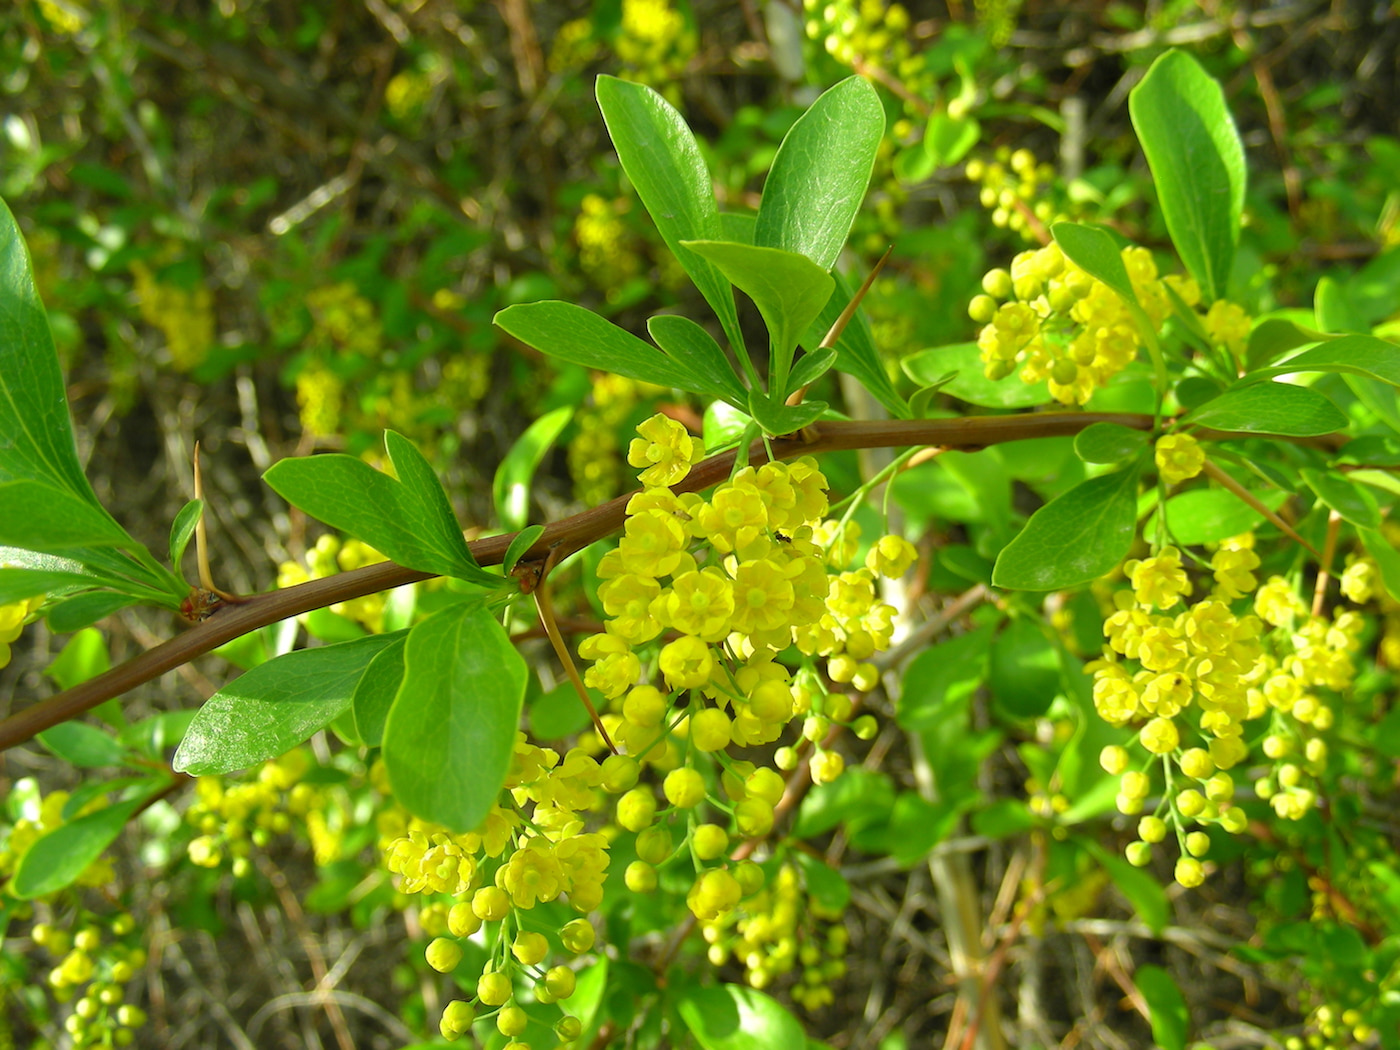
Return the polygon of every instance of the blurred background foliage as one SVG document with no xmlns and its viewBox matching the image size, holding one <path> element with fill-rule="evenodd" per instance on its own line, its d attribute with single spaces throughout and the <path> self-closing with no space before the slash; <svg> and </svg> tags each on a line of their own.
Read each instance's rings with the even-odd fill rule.
<svg viewBox="0 0 1400 1050">
<path fill-rule="evenodd" d="M 751 208 L 780 137 L 821 89 L 856 71 L 879 85 L 889 118 L 872 191 L 842 264 L 859 279 L 889 245 L 894 255 L 866 303 L 870 325 L 893 378 L 913 390 L 898 361 L 914 350 L 973 338 L 966 308 L 987 270 L 1045 238 L 1047 225 L 1062 216 L 1110 222 L 1138 243 L 1168 249 L 1124 103 L 1129 88 L 1167 46 L 1185 46 L 1223 83 L 1250 156 L 1250 197 L 1238 265 L 1251 312 L 1311 307 L 1318 279 L 1330 279 L 1373 324 L 1400 283 L 1399 8 L 1383 2 L 976 2 L 605 0 L 589 3 L 524 0 L 17 0 L 0 13 L 0 191 L 22 223 L 68 377 L 82 452 L 102 498 L 139 538 L 156 546 L 192 487 L 190 449 L 202 442 L 220 585 L 239 591 L 361 564 L 365 554 L 321 539 L 257 480 L 279 458 L 335 448 L 376 459 L 384 427 L 406 433 L 436 462 L 469 526 L 497 528 L 489 495 L 496 466 L 534 418 L 561 407 L 574 417 L 534 482 L 534 521 L 551 520 L 613 496 L 631 484 L 622 453 L 633 426 L 662 405 L 699 428 L 699 405 L 675 404 L 669 391 L 544 360 L 490 325 L 497 309 L 546 297 L 578 301 L 635 330 L 658 309 L 708 316 L 623 180 L 592 98 L 593 76 L 604 71 L 653 85 L 682 110 L 702 140 L 724 210 Z M 167 1016 L 159 1046 L 308 1046 L 325 1037 L 316 1009 L 259 1010 L 352 951 L 391 947 L 343 987 L 360 1046 L 400 1046 L 435 1016 L 431 983 L 384 916 L 394 893 L 355 857 L 374 836 L 355 824 L 373 809 L 374 784 L 329 763 L 307 789 L 326 797 L 251 801 L 301 826 L 309 846 L 277 859 L 319 890 L 299 904 L 280 866 L 263 859 L 264 882 L 221 882 L 213 853 L 183 870 L 180 890 L 147 886 L 178 964 L 149 995 Z M 898 1031 L 920 1046 L 952 999 L 886 961 L 872 932 L 834 1013 L 814 1025 L 838 1046 L 874 1046 Z M 1315 1010 L 1324 999 L 1290 1003 L 1241 970 L 1227 995 L 1191 990 L 1200 1019 L 1264 1010 Z M 1254 890 L 1226 881 L 1192 905 L 1229 937 L 1247 938 Z M 0 673 L 6 696 L 36 694 L 41 671 L 65 643 L 34 628 L 33 647 Z M 187 708 L 227 673 L 212 659 L 139 704 Z M 901 920 L 911 880 L 873 885 L 860 898 L 872 930 Z M 171 625 L 128 615 L 110 634 L 113 661 L 166 635 Z M 73 787 L 38 750 L 10 757 L 5 776 Z M 1267 905 L 1296 913 L 1308 881 L 1271 883 L 1258 871 Z M 43 997 L 22 989 L 16 1046 L 45 1024 Z M 1099 935 L 1088 924 L 1056 963 L 1070 982 Z M 1047 905 L 1061 923 L 1082 918 L 1092 902 L 1057 896 Z M 1291 950 L 1355 961 L 1355 946 L 1292 945 Z M 39 797 L 28 780 L 10 792 L 11 818 Z M 182 849 L 126 859 L 130 865 L 175 863 Z M 906 970 L 944 952 L 931 946 L 902 956 Z M 1207 937 L 1195 952 L 1242 967 Z M 857 476 L 853 454 L 831 466 L 833 480 Z M 350 914 L 351 922 L 308 919 L 301 908 Z M 873 408 L 854 390 L 847 411 L 867 416 Z M 986 789 L 1020 794 L 1011 780 Z"/>
</svg>

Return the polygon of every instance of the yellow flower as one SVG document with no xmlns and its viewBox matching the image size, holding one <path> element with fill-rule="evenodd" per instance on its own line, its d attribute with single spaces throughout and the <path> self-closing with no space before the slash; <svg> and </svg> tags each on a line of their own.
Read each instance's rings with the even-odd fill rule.
<svg viewBox="0 0 1400 1050">
<path fill-rule="evenodd" d="M 640 437 L 631 441 L 628 453 L 628 461 L 632 466 L 646 468 L 639 475 L 642 484 L 649 487 L 674 485 L 686 477 L 692 465 L 704 458 L 703 443 L 690 435 L 680 423 L 658 413 L 637 427 Z"/>
<path fill-rule="evenodd" d="M 733 584 L 718 570 L 710 567 L 700 571 L 687 572 L 676 577 L 671 587 L 657 602 L 657 612 L 669 625 L 686 634 L 695 636 L 707 642 L 718 642 L 729 633 L 735 604 Z"/>
<path fill-rule="evenodd" d="M 1170 434 L 1158 439 L 1155 446 L 1155 461 L 1162 480 L 1168 484 L 1175 484 L 1198 475 L 1204 466 L 1205 458 L 1204 451 L 1194 437 L 1188 434 Z"/>
<path fill-rule="evenodd" d="M 706 684 L 710 679 L 715 664 L 709 646 L 699 638 L 689 635 L 685 635 L 663 647 L 659 655 L 658 664 L 669 686 L 673 689 L 697 688 Z"/>
</svg>

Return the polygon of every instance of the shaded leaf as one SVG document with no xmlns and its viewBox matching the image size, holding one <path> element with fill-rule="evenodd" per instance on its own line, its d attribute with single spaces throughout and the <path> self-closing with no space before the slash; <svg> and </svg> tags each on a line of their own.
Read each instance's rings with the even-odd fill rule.
<svg viewBox="0 0 1400 1050">
<path fill-rule="evenodd" d="M 1347 418 L 1327 396 L 1310 389 L 1283 382 L 1261 382 L 1236 386 L 1191 412 L 1185 418 L 1190 424 L 1224 431 L 1300 437 L 1327 434 L 1347 427 Z"/>
<path fill-rule="evenodd" d="M 363 743 L 371 748 L 381 744 L 385 722 L 404 677 L 404 660 L 407 632 L 401 632 L 392 643 L 374 654 L 355 686 L 351 704 L 356 732 Z"/>
<path fill-rule="evenodd" d="M 1134 975 L 1134 982 L 1148 1005 L 1154 1042 L 1162 1050 L 1185 1050 L 1189 1025 L 1189 1015 L 1183 995 L 1168 972 L 1160 967 L 1149 964 L 1138 967 Z"/>
<path fill-rule="evenodd" d="M 703 327 L 689 318 L 679 315 L 664 314 L 652 317 L 647 322 L 648 332 L 656 343 L 668 356 L 704 379 L 715 391 L 722 391 L 723 399 L 737 406 L 743 406 L 746 396 L 745 389 L 720 345 Z"/>
<path fill-rule="evenodd" d="M 573 408 L 566 406 L 549 412 L 535 420 L 516 441 L 498 466 L 493 482 L 493 494 L 497 513 L 505 529 L 516 532 L 524 527 L 528 518 L 530 485 L 540 462 L 572 418 Z"/>
<path fill-rule="evenodd" d="M 1148 444 L 1151 435 L 1144 431 L 1108 422 L 1101 422 L 1090 425 L 1074 437 L 1074 449 L 1079 458 L 1090 463 L 1109 464 L 1122 462 L 1140 453 Z"/>
</svg>

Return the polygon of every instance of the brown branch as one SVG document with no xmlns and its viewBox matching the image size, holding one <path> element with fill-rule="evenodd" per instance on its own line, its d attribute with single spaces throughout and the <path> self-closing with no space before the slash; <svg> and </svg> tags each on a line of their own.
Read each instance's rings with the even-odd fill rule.
<svg viewBox="0 0 1400 1050">
<path fill-rule="evenodd" d="M 435 575 L 386 562 L 225 604 L 192 628 L 93 679 L 41 701 L 0 721 L 0 751 L 24 743 L 40 732 L 81 715 L 109 699 L 115 698 L 228 642 L 267 625 L 323 607 L 427 579 Z M 782 460 L 834 451 L 927 445 L 973 450 L 1011 441 L 1076 434 L 1093 423 L 1108 422 L 1150 431 L 1154 420 L 1149 414 L 1060 412 L 934 420 L 833 421 L 814 424 L 799 435 L 771 440 L 773 459 Z M 521 561 L 542 562 L 548 557 L 561 559 L 622 528 L 631 493 L 549 525 Z M 736 455 L 731 451 L 704 459 L 676 489 L 677 493 L 703 491 L 730 476 Z M 516 532 L 469 543 L 473 556 L 482 567 L 500 564 Z M 762 441 L 749 449 L 749 463 L 760 464 L 770 458 Z"/>
</svg>

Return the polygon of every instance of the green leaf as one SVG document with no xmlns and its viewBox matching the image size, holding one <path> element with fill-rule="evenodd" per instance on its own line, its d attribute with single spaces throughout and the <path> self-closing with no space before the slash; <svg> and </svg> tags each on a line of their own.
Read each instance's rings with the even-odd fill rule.
<svg viewBox="0 0 1400 1050">
<path fill-rule="evenodd" d="M 49 628 L 53 633 L 61 634 L 80 630 L 123 608 L 135 604 L 137 599 L 125 594 L 107 591 L 99 591 L 80 594 L 60 600 L 48 607 L 45 616 Z"/>
<path fill-rule="evenodd" d="M 1165 505 L 1167 525 L 1174 542 L 1184 546 L 1192 546 L 1221 541 L 1253 529 L 1264 520 L 1263 516 L 1233 493 L 1225 489 L 1212 487 L 1195 489 L 1172 496 Z M 1282 490 L 1272 489 L 1254 493 L 1269 509 L 1277 509 L 1289 495 Z"/>
<path fill-rule="evenodd" d="M 1189 1025 L 1189 1015 L 1185 1001 L 1174 980 L 1167 971 L 1155 965 L 1148 964 L 1137 967 L 1133 980 L 1148 1006 L 1154 1042 L 1162 1050 L 1185 1050 Z"/>
<path fill-rule="evenodd" d="M 1188 53 L 1172 49 L 1158 58 L 1129 96 L 1130 116 L 1150 166 L 1166 224 L 1177 252 L 1199 284 L 1206 302 L 1224 297 L 1238 240 L 1245 193 L 1246 175 L 1243 148 L 1220 87 Z"/>
<path fill-rule="evenodd" d="M 375 747 L 381 745 L 385 722 L 404 677 L 404 658 L 407 636 L 406 632 L 401 632 L 391 644 L 379 650 L 369 662 L 354 688 L 351 706 L 357 735 L 366 746 Z"/>
<path fill-rule="evenodd" d="M 1149 438 L 1147 432 L 1108 422 L 1099 422 L 1091 425 L 1074 437 L 1074 450 L 1081 460 L 1091 463 L 1109 464 L 1122 462 L 1139 454 L 1147 445 Z"/>
<path fill-rule="evenodd" d="M 798 341 L 829 300 L 835 285 L 834 279 L 804 255 L 772 247 L 759 247 L 724 241 L 688 241 L 687 246 L 716 265 L 729 280 L 753 300 L 764 320 L 770 336 L 772 355 L 770 366 L 769 388 L 774 398 L 785 398 L 789 392 L 788 371 Z"/>
<path fill-rule="evenodd" d="M 65 593 L 77 588 L 88 588 L 108 582 L 102 578 L 79 571 L 16 567 L 0 567 L 0 606 L 41 595 Z M 77 563 L 71 563 L 78 569 L 83 568 Z M 0 561 L 4 560 L 3 553 L 0 553 Z"/>
<path fill-rule="evenodd" d="M 1000 552 L 993 573 L 993 585 L 1009 589 L 1040 591 L 1058 590 L 1090 582 L 1114 569 L 1128 552 L 1135 532 L 1138 470 L 1133 468 L 1083 481 L 1036 511 L 1021 532 Z"/>
<path fill-rule="evenodd" d="M 966 699 L 980 686 L 986 675 L 994 625 L 987 624 L 940 642 L 920 653 L 911 663 L 906 671 L 896 710 L 897 723 L 908 732 L 940 727 L 947 719 L 949 710 Z"/>
<path fill-rule="evenodd" d="M 28 252 L 9 207 L 0 200 L 0 482 L 32 479 L 66 491 L 75 501 L 96 509 L 100 506 L 82 470 L 76 450 L 61 371 L 44 309 L 37 292 Z"/>
<path fill-rule="evenodd" d="M 38 734 L 37 739 L 56 756 L 69 764 L 82 768 L 94 768 L 123 764 L 128 751 L 120 742 L 107 733 L 91 725 L 69 721 Z"/>
<path fill-rule="evenodd" d="M 24 899 L 32 899 L 52 893 L 73 883 L 94 860 L 114 841 L 128 821 L 145 800 L 138 797 L 108 807 L 86 815 L 56 828 L 35 840 L 19 861 L 10 889 L 15 896 Z"/>
<path fill-rule="evenodd" d="M 0 545 L 12 546 L 43 553 L 57 552 L 86 547 L 137 547 L 135 541 L 96 503 L 43 481 L 22 479 L 0 483 Z"/>
<path fill-rule="evenodd" d="M 530 486 L 534 475 L 542 459 L 572 418 L 573 408 L 565 406 L 547 413 L 533 422 L 516 441 L 499 465 L 494 477 L 493 492 L 496 510 L 505 530 L 517 531 L 525 527 L 528 518 Z"/>
<path fill-rule="evenodd" d="M 1119 245 L 1109 233 L 1101 228 L 1069 222 L 1061 222 L 1052 225 L 1052 235 L 1067 257 L 1092 276 L 1101 281 L 1114 291 L 1131 307 L 1141 307 L 1122 258 Z"/>
<path fill-rule="evenodd" d="M 773 400 L 756 390 L 749 393 L 749 410 L 752 417 L 769 434 L 779 436 L 795 432 L 817 420 L 827 408 L 827 403 L 818 401 L 805 401 L 793 407 Z"/>
<path fill-rule="evenodd" d="M 795 391 L 800 390 L 818 379 L 834 366 L 840 353 L 834 348 L 819 348 L 806 353 L 794 366 L 790 375 L 788 385 Z"/>
<path fill-rule="evenodd" d="M 807 1041 L 801 1023 L 775 1000 L 754 989 L 743 986 L 726 984 L 716 987 L 694 987 L 687 989 L 678 1004 L 678 1012 L 699 1045 L 705 1050 L 806 1050 Z"/>
<path fill-rule="evenodd" d="M 526 685 L 527 667 L 500 625 L 480 603 L 468 603 L 440 611 L 411 629 L 405 653 L 405 676 L 384 728 L 383 753 L 396 798 L 415 815 L 461 833 L 480 825 L 498 796 L 509 768 Z"/>
<path fill-rule="evenodd" d="M 714 196 L 712 179 L 692 132 L 678 112 L 654 89 L 603 75 L 597 78 L 596 97 L 620 162 L 664 240 L 716 314 L 729 341 L 735 348 L 742 348 L 743 340 L 731 286 L 716 268 L 681 245 L 685 240 L 717 240 L 725 237 Z"/>
<path fill-rule="evenodd" d="M 173 769 L 193 775 L 225 774 L 280 756 L 315 733 L 351 707 L 354 693 L 373 657 L 403 637 L 401 632 L 286 653 L 251 669 L 209 698 L 197 713 L 175 755 Z"/>
<path fill-rule="evenodd" d="M 506 332 L 543 353 L 560 360 L 642 381 L 713 396 L 724 396 L 687 365 L 670 358 L 656 348 L 589 310 L 572 303 L 559 301 L 541 301 L 508 307 L 495 315 L 494 322 Z"/>
<path fill-rule="evenodd" d="M 107 642 L 99 630 L 88 628 L 76 633 L 63 648 L 62 652 L 45 668 L 45 673 L 57 683 L 62 690 L 70 689 L 103 673 L 110 669 L 111 663 Z"/>
<path fill-rule="evenodd" d="M 1347 335 L 1324 342 L 1276 364 L 1250 372 L 1239 383 L 1291 373 L 1323 372 L 1352 374 L 1379 380 L 1400 387 L 1400 346 L 1369 335 Z"/>
<path fill-rule="evenodd" d="M 1334 278 L 1324 275 L 1318 281 L 1315 291 L 1314 307 L 1316 325 L 1325 332 L 1332 333 L 1361 332 L 1369 327 L 1362 319 L 1347 295 L 1345 287 Z"/>
<path fill-rule="evenodd" d="M 836 781 L 814 787 L 802 801 L 793 833 L 796 837 L 805 838 L 822 833 L 843 822 L 849 827 L 858 827 L 887 819 L 895 800 L 894 785 L 887 774 L 857 767 L 848 770 Z"/>
<path fill-rule="evenodd" d="M 187 502 L 177 514 L 172 523 L 169 543 L 170 565 L 178 574 L 180 563 L 189 542 L 194 535 L 204 508 L 204 500 L 194 499 Z"/>
<path fill-rule="evenodd" d="M 886 822 L 862 823 L 851 832 L 851 843 L 858 849 L 871 854 L 887 854 L 903 868 L 909 868 L 925 859 L 929 853 L 955 829 L 962 813 L 975 799 L 965 794 L 953 799 L 930 803 L 911 790 L 897 793 Z"/>
<path fill-rule="evenodd" d="M 850 902 L 852 891 L 849 883 L 839 872 L 816 857 L 798 851 L 793 857 L 802 871 L 809 897 L 816 906 L 829 913 L 840 914 Z"/>
<path fill-rule="evenodd" d="M 831 269 L 845 243 L 868 186 L 885 124 L 883 107 L 875 90 L 865 79 L 852 76 L 826 91 L 791 127 L 780 146 L 766 180 L 755 226 L 755 245 L 803 254 L 825 272 Z"/>
<path fill-rule="evenodd" d="M 1328 397 L 1311 389 L 1282 382 L 1259 382 L 1236 386 L 1187 414 L 1183 421 L 1195 426 L 1208 427 L 1223 431 L 1299 437 L 1324 435 L 1347 427 L 1347 417 Z"/>
<path fill-rule="evenodd" d="M 1015 373 L 1002 380 L 989 380 L 985 374 L 977 343 L 961 343 L 918 351 L 902 359 L 901 366 L 908 376 L 923 387 L 940 382 L 949 372 L 956 372 L 954 378 L 943 385 L 942 389 L 955 397 L 981 407 L 998 408 L 1014 408 L 1029 407 L 1048 403 L 1051 399 L 1046 381 L 1031 385 L 1023 383 Z"/>
<path fill-rule="evenodd" d="M 522 529 L 512 540 L 502 561 L 503 572 L 508 576 L 523 555 L 528 551 L 545 531 L 545 526 L 536 524 Z"/>
<path fill-rule="evenodd" d="M 1250 332 L 1245 356 L 1246 366 L 1252 374 L 1257 369 L 1261 369 L 1283 353 L 1336 337 L 1301 326 L 1286 318 L 1270 317 L 1260 321 Z"/>
<path fill-rule="evenodd" d="M 441 483 L 426 460 L 409 441 L 393 431 L 385 431 L 385 446 L 398 478 L 376 470 L 356 457 L 337 453 L 282 460 L 265 472 L 264 479 L 284 499 L 326 524 L 358 538 L 398 564 L 420 571 L 451 576 L 492 587 L 500 585 L 500 579 L 480 569 L 468 548 Z"/>
<path fill-rule="evenodd" d="M 746 396 L 746 391 L 720 345 L 702 326 L 685 316 L 665 314 L 652 317 L 647 322 L 648 333 L 656 343 L 668 356 L 704 379 L 715 391 L 722 391 L 722 397 L 733 405 L 743 406 Z"/>
<path fill-rule="evenodd" d="M 978 141 L 981 130 L 979 122 L 973 117 L 954 118 L 941 111 L 933 114 L 926 125 L 923 141 L 924 148 L 931 161 L 939 168 L 958 164 Z"/>
<path fill-rule="evenodd" d="M 1381 524 L 1381 516 L 1375 499 L 1368 490 L 1353 483 L 1340 474 L 1303 467 L 1299 472 L 1302 479 L 1317 495 L 1321 501 L 1351 524 L 1366 529 L 1378 529 Z"/>
<path fill-rule="evenodd" d="M 707 406 L 704 414 L 702 434 L 704 446 L 707 450 L 716 451 L 738 442 L 752 423 L 752 418 L 747 413 L 722 401 L 716 401 Z"/>
<path fill-rule="evenodd" d="M 988 683 L 999 706 L 1015 718 L 1035 718 L 1044 714 L 1059 691 L 1061 671 L 1058 651 L 1041 630 L 1036 620 L 1020 616 L 1011 620 L 997 637 L 991 648 Z"/>
</svg>

